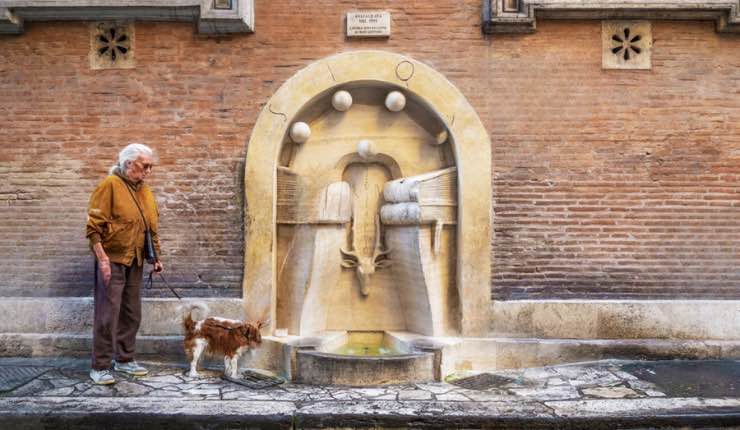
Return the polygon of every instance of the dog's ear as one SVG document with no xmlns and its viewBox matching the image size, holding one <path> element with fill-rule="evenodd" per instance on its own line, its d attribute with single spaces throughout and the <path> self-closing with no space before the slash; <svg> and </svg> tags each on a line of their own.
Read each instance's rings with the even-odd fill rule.
<svg viewBox="0 0 740 430">
<path fill-rule="evenodd" d="M 246 339 L 250 347 L 257 347 L 261 342 L 261 336 L 260 332 L 258 328 L 255 324 L 249 323 L 244 323 L 240 328 L 240 332 L 242 336 Z"/>
<path fill-rule="evenodd" d="M 257 322 L 257 326 L 258 330 L 260 330 L 270 324 L 270 318 L 266 318 Z"/>
</svg>

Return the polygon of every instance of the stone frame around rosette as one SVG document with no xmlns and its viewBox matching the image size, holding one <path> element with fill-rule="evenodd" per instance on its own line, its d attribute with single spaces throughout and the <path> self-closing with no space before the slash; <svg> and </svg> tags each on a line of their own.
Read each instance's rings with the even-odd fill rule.
<svg viewBox="0 0 740 430">
<path fill-rule="evenodd" d="M 489 137 L 478 116 L 461 92 L 442 75 L 423 63 L 398 54 L 381 51 L 352 51 L 321 59 L 300 70 L 277 90 L 260 113 L 249 141 L 245 171 L 245 262 L 243 284 L 243 297 L 246 316 L 251 319 L 270 318 L 269 334 L 275 329 L 277 294 L 276 234 L 276 175 L 279 155 L 289 127 L 304 107 L 332 88 L 357 82 L 377 82 L 402 87 L 435 114 L 448 130 L 458 172 L 458 203 L 456 284 L 460 299 L 461 335 L 467 337 L 484 336 L 489 332 L 491 311 L 490 293 L 492 222 L 491 145 Z"/>
</svg>

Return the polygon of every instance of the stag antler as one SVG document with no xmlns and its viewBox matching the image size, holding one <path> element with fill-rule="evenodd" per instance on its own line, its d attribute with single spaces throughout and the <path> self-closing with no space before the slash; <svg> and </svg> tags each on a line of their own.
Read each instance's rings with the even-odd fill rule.
<svg viewBox="0 0 740 430">
<path fill-rule="evenodd" d="M 359 259 L 355 251 L 347 251 L 340 247 L 340 252 L 343 258 L 341 265 L 346 268 L 352 268 L 357 266 Z"/>
</svg>

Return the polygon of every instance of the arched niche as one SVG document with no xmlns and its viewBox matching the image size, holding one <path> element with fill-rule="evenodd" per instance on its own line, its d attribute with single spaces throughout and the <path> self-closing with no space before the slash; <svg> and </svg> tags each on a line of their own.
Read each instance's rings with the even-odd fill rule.
<svg viewBox="0 0 740 430">
<path fill-rule="evenodd" d="M 491 179 L 490 140 L 478 117 L 463 95 L 440 74 L 427 66 L 407 57 L 382 51 L 355 51 L 322 59 L 300 71 L 279 88 L 261 112 L 249 141 L 245 177 L 246 210 L 245 215 L 245 272 L 243 284 L 245 310 L 249 318 L 270 317 L 272 329 L 277 326 L 278 282 L 279 265 L 278 258 L 278 176 L 286 172 L 285 145 L 293 145 L 288 137 L 289 126 L 303 118 L 316 116 L 323 100 L 336 89 L 378 88 L 382 91 L 394 88 L 400 89 L 409 99 L 412 105 L 436 118 L 441 133 L 445 133 L 454 164 L 457 186 L 457 207 L 455 231 L 454 284 L 459 300 L 458 320 L 452 324 L 462 336 L 480 336 L 488 331 L 490 307 Z M 376 161 L 392 176 L 404 173 L 382 152 Z M 338 165 L 344 169 L 355 164 L 355 156 L 349 151 L 339 155 Z M 435 329 L 424 330 L 425 335 L 450 335 L 449 331 Z"/>
</svg>

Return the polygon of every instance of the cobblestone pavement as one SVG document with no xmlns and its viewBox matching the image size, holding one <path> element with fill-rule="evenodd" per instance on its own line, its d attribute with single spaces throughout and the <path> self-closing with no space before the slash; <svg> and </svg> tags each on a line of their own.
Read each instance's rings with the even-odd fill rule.
<svg viewBox="0 0 740 430">
<path fill-rule="evenodd" d="M 149 376 L 138 378 L 117 374 L 117 384 L 110 386 L 97 386 L 88 379 L 88 360 L 0 358 L 0 370 L 35 368 L 31 380 L 0 393 L 0 419 L 22 428 L 60 428 L 71 424 L 79 428 L 116 427 L 117 418 L 124 418 L 128 426 L 139 422 L 147 428 L 155 428 L 173 420 L 184 420 L 178 428 L 189 428 L 188 424 L 201 423 L 191 428 L 229 428 L 248 424 L 255 428 L 417 427 L 582 428 L 630 428 L 681 427 L 704 428 L 740 428 L 740 400 L 733 380 L 740 370 L 740 362 L 721 362 L 725 380 L 712 383 L 714 397 L 704 397 L 694 391 L 704 377 L 687 373 L 687 384 L 696 379 L 691 397 L 634 375 L 656 375 L 654 362 L 606 361 L 573 365 L 489 372 L 480 380 L 469 380 L 476 389 L 466 388 L 446 382 L 370 387 L 314 386 L 288 384 L 262 389 L 253 389 L 221 379 L 219 370 L 205 370 L 199 380 L 186 377 L 184 365 L 144 362 L 151 372 Z M 699 361 L 709 368 L 717 363 Z"/>
</svg>

